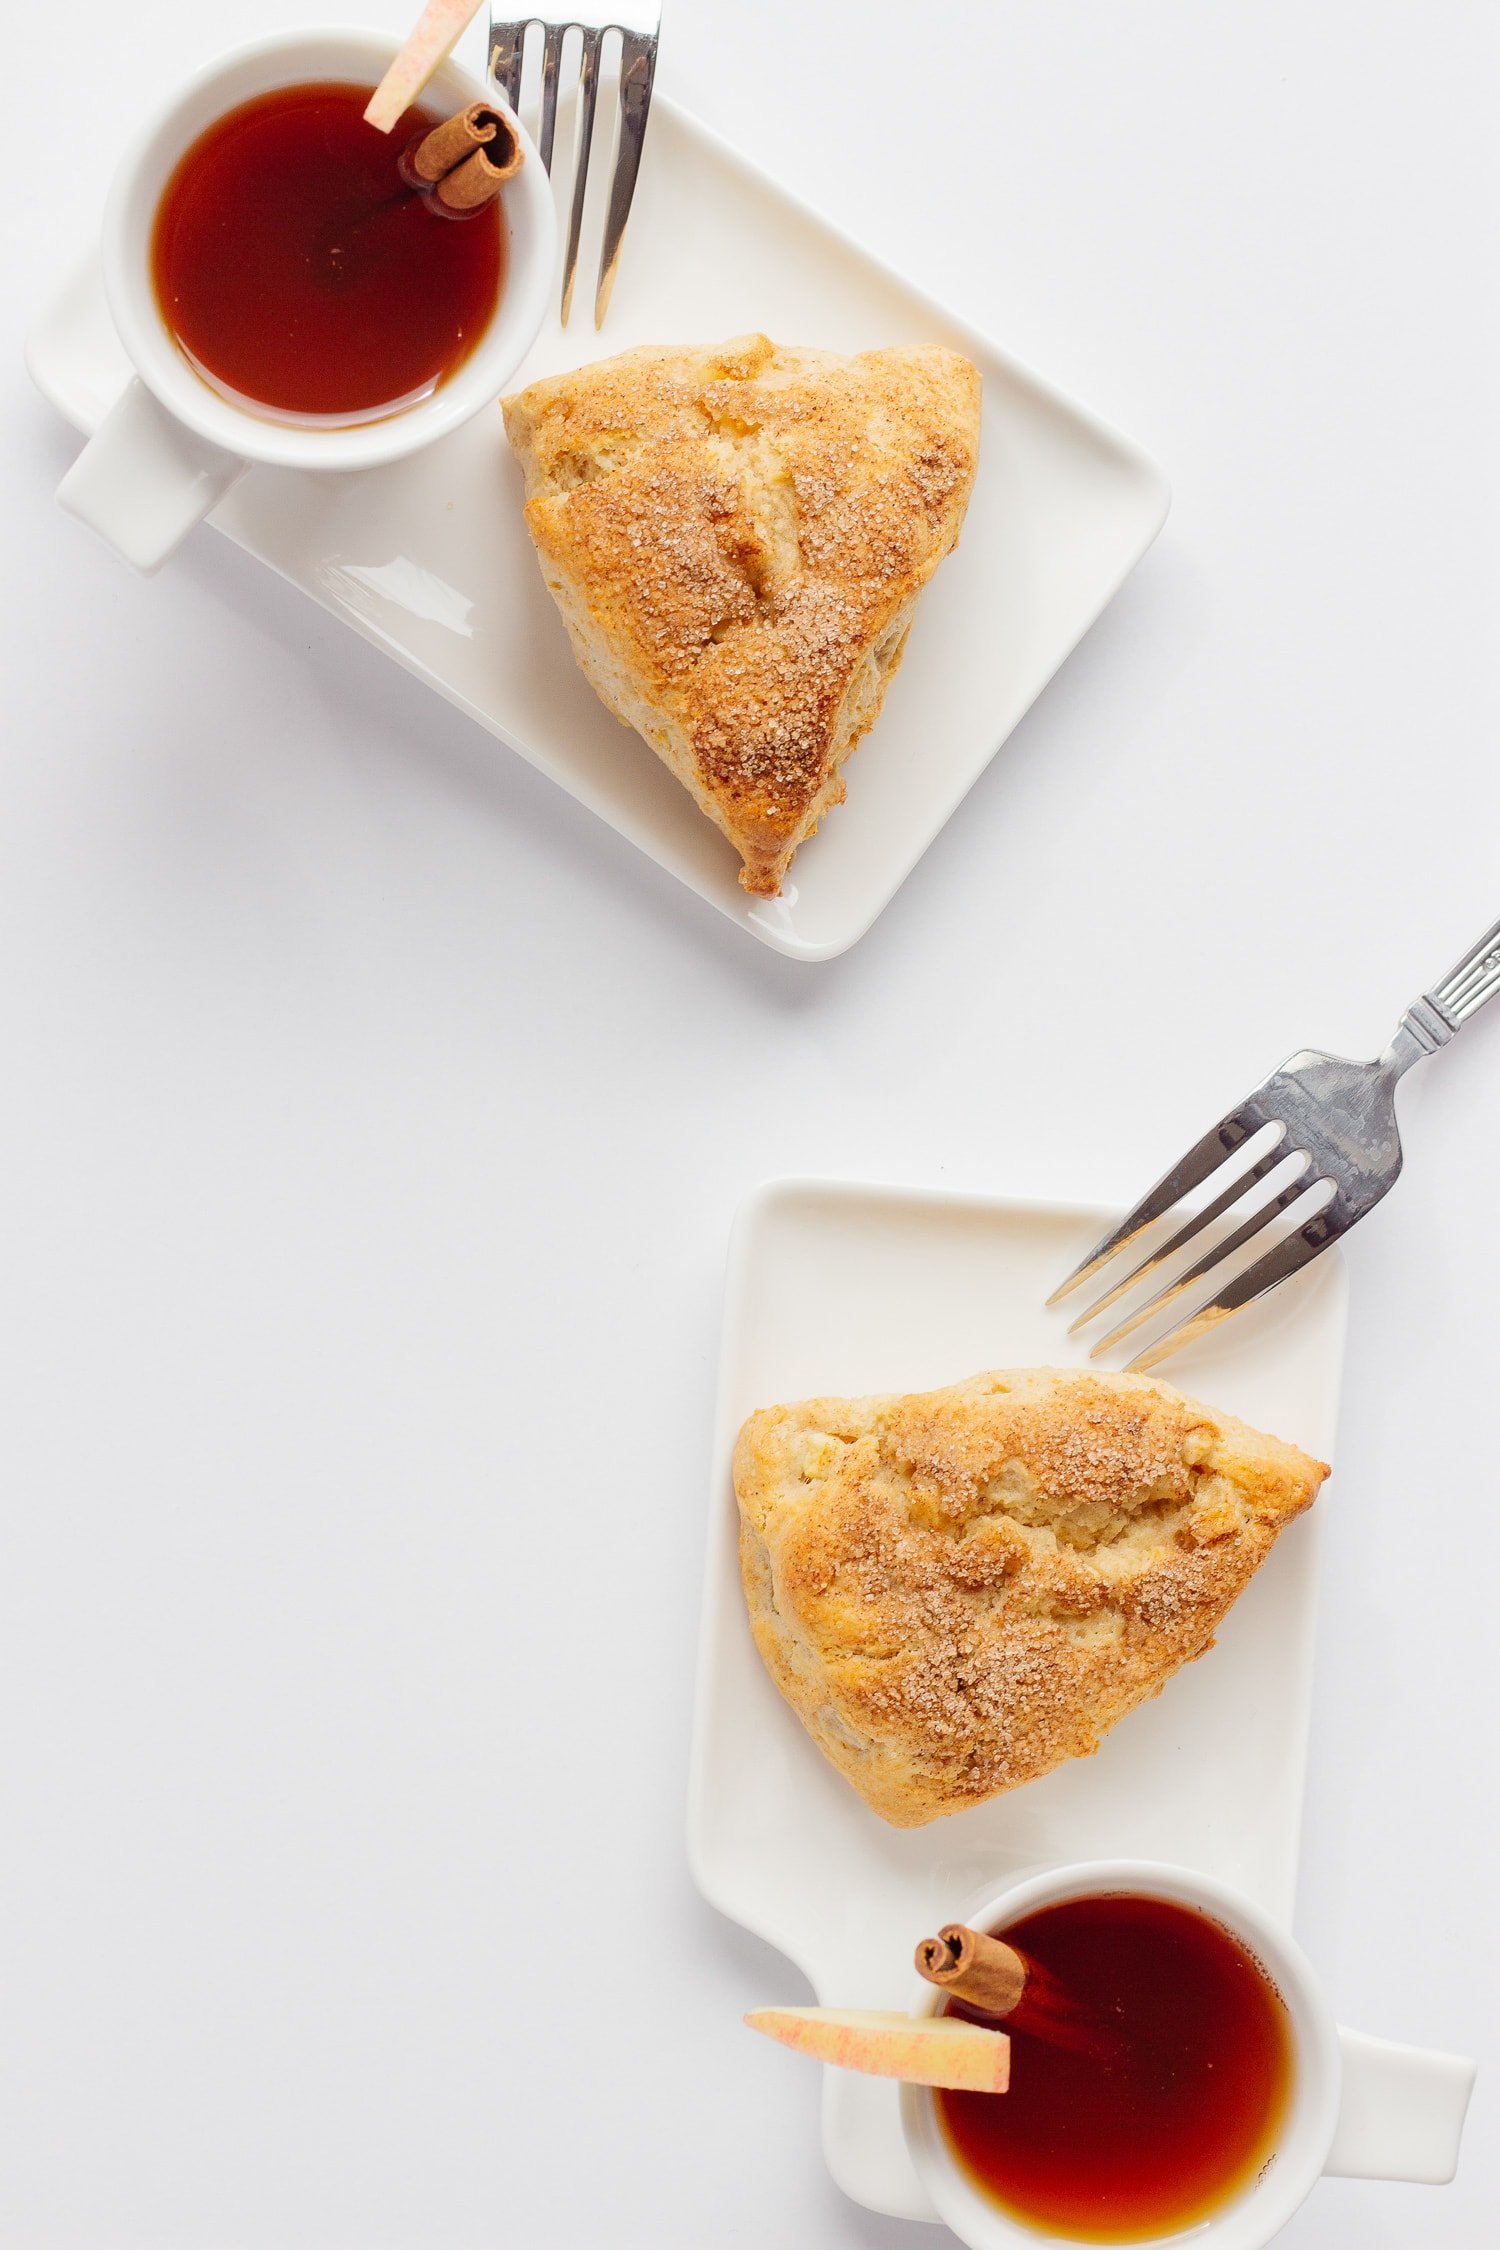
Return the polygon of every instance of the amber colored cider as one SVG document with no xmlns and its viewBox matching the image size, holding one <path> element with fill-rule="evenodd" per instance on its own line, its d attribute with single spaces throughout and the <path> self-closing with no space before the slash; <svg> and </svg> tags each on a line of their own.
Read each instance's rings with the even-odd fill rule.
<svg viewBox="0 0 1500 2250">
<path fill-rule="evenodd" d="M 488 326 L 502 285 L 504 237 L 497 204 L 463 218 L 449 217 L 401 181 L 398 160 L 416 133 L 438 120 L 414 109 L 387 135 L 366 123 L 362 114 L 372 89 L 336 83 L 286 87 L 248 101 L 217 120 L 182 157 L 158 205 L 152 248 L 154 282 L 163 317 L 189 359 L 220 388 L 280 415 L 367 418 L 425 397 L 461 365 Z"/>
<path fill-rule="evenodd" d="M 1192 1909 L 1141 1895 L 1083 1897 L 1042 1909 L 998 1933 L 1053 1973 L 1099 2046 L 1056 2043 L 1014 2027 L 1009 2092 L 1001 2096 L 948 2091 L 936 2094 L 940 2125 L 962 2168 L 1010 2217 L 1039 2231 L 1094 2242 L 1135 2242 L 1195 2227 L 1251 2183 L 1273 2148 L 1291 2099 L 1294 2068 L 1290 2023 L 1282 1999 L 1252 1956 L 1222 1925 Z"/>
</svg>

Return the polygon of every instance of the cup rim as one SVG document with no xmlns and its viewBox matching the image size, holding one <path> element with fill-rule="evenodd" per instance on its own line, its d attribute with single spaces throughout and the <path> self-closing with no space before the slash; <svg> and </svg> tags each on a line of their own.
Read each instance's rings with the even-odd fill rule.
<svg viewBox="0 0 1500 2250">
<path fill-rule="evenodd" d="M 497 398 L 536 340 L 554 281 L 557 223 L 551 187 L 529 134 L 513 119 L 526 162 L 501 195 L 501 217 L 509 236 L 506 274 L 490 323 L 470 354 L 441 386 L 425 397 L 378 420 L 314 425 L 275 421 L 233 404 L 192 369 L 157 308 L 150 270 L 150 234 L 166 182 L 179 159 L 211 122 L 204 101 L 221 82 L 266 71 L 259 84 L 232 86 L 211 116 L 301 77 L 360 82 L 380 76 L 400 45 L 388 32 L 345 26 L 315 26 L 263 36 L 218 54 L 176 85 L 136 131 L 117 165 L 106 200 L 103 229 L 104 285 L 112 319 L 135 370 L 167 411 L 202 438 L 247 461 L 316 469 L 363 469 L 403 457 L 447 434 Z M 456 108 L 480 98 L 511 113 L 502 96 L 450 57 L 434 73 L 428 87 Z"/>
<path fill-rule="evenodd" d="M 1192 2231 L 1191 2238 L 1222 2250 L 1261 2250 L 1289 2220 L 1321 2174 L 1332 2145 L 1338 2118 L 1342 2070 L 1336 2025 L 1313 1968 L 1296 1942 L 1242 1893 L 1198 1871 L 1163 1862 L 1120 1859 L 1062 1864 L 973 1896 L 962 1917 L 982 1928 L 1000 1928 L 1043 1906 L 1081 1897 L 1126 1892 L 1189 1906 L 1211 1915 L 1253 1953 L 1279 1992 L 1292 2022 L 1295 2069 L 1289 2116 L 1269 2163 L 1250 2186 Z M 972 2250 L 1035 2250 L 1045 2242 L 1070 2250 L 1078 2238 L 1048 2234 L 1011 2218 L 962 2171 L 941 2129 L 931 2089 L 905 2084 L 900 2089 L 900 2115 L 912 2163 L 939 2217 Z M 1189 2239 L 1181 2231 L 1136 2242 L 1130 2250 L 1166 2250 Z M 918 2012 L 936 2012 L 943 1995 L 917 1979 Z"/>
</svg>

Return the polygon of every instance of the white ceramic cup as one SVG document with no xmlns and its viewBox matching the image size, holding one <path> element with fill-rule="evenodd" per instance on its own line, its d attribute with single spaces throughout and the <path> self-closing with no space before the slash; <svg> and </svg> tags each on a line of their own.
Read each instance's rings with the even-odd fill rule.
<svg viewBox="0 0 1500 2250">
<path fill-rule="evenodd" d="M 1056 1868 L 980 1901 L 963 1917 L 973 1926 L 995 1931 L 1042 1907 L 1082 1896 L 1121 1893 L 1150 1896 L 1199 1909 L 1232 1933 L 1256 1958 L 1281 1996 L 1292 2024 L 1294 2081 L 1288 2113 L 1271 2155 L 1252 2184 L 1191 2230 L 1196 2250 L 1262 2250 L 1287 2222 L 1322 2174 L 1441 2184 L 1453 2177 L 1475 2066 L 1466 2059 L 1391 2044 L 1337 2027 L 1302 1951 L 1243 1897 L 1195 1872 L 1149 1862 L 1107 1861 Z M 1010 2219 L 959 2166 L 945 2137 L 930 2090 L 906 2085 L 901 2090 L 902 2119 L 914 2164 L 939 2217 L 973 2250 L 1038 2250 L 1039 2241 L 1071 2241 Z M 913 2005 L 925 2010 L 941 2006 L 941 1995 L 917 1979 Z M 1156 2240 L 1182 2242 L 1182 2233 Z"/>
<path fill-rule="evenodd" d="M 104 277 L 110 312 L 137 374 L 61 482 L 58 500 L 143 572 L 159 566 L 252 462 L 325 472 L 364 469 L 395 460 L 440 438 L 495 400 L 536 339 L 555 280 L 556 222 L 551 189 L 533 144 L 517 124 L 526 161 L 501 194 L 501 216 L 508 235 L 506 271 L 491 323 L 466 360 L 429 396 L 380 418 L 342 422 L 279 420 L 235 404 L 196 372 L 170 333 L 156 300 L 151 271 L 151 235 L 160 198 L 178 161 L 198 137 L 230 108 L 282 86 L 311 82 L 376 83 L 397 49 L 389 35 L 346 28 L 273 36 L 237 50 L 200 70 L 140 131 L 119 166 L 107 200 L 103 236 Z M 423 105 L 448 115 L 479 99 L 499 105 L 493 92 L 449 60 L 432 79 Z"/>
</svg>

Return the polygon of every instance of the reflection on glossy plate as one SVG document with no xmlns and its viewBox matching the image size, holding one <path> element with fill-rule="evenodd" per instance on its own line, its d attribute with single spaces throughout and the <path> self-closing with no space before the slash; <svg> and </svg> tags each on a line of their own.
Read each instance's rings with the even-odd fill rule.
<svg viewBox="0 0 1500 2250">
<path fill-rule="evenodd" d="M 928 590 L 882 717 L 851 765 L 849 798 L 802 853 L 782 898 L 754 901 L 738 887 L 736 855 L 650 750 L 604 711 L 578 671 L 520 522 L 521 475 L 509 456 L 497 408 L 406 463 L 336 478 L 255 467 L 213 514 L 215 525 L 348 622 L 532 762 L 728 917 L 777 950 L 812 961 L 834 957 L 861 936 L 1153 538 L 1167 512 L 1167 484 L 1148 460 L 840 235 L 658 94 L 606 344 L 584 327 L 546 327 L 515 385 L 639 343 L 704 342 L 759 328 L 781 341 L 855 351 L 877 345 L 942 342 L 969 353 L 985 377 L 984 458 L 960 547 Z M 125 384 L 128 370 L 106 312 L 97 261 L 89 261 L 33 332 L 28 359 L 38 385 L 79 429 L 93 429 Z"/>
<path fill-rule="evenodd" d="M 1009 1878 L 1057 1862 L 1112 1856 L 1168 1861 L 1204 1870 L 1284 1919 L 1291 1918 L 1308 1722 L 1320 1513 L 1339 1502 L 1335 1430 L 1345 1328 L 1345 1268 L 1336 1252 L 1171 1366 L 1170 1381 L 1335 1463 L 1335 1475 L 1316 1507 L 1287 1530 L 1221 1629 L 1217 1646 L 1111 1731 L 1096 1754 L 990 1803 L 912 1831 L 888 1828 L 822 1757 L 766 1676 L 750 1636 L 739 1578 L 730 1456 L 738 1425 L 753 1408 L 815 1395 L 924 1390 L 991 1367 L 1086 1363 L 1046 1292 L 1102 1228 L 1100 1211 L 917 1190 L 789 1180 L 764 1187 L 741 1210 L 732 1241 L 720 1379 L 689 1818 L 689 1850 L 696 1883 L 715 1907 L 778 1947 L 806 1973 L 821 2004 L 876 2008 L 912 2005 L 911 1951 L 922 1932 L 965 1913 Z M 833 2070 L 825 2074 L 824 2147 L 834 2178 L 858 2202 L 905 2217 L 934 2218 L 905 2152 L 893 2088 Z"/>
</svg>

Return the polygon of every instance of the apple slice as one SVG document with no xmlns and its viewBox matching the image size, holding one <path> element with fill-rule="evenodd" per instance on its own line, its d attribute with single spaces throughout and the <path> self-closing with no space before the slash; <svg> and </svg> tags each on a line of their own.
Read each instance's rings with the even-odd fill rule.
<svg viewBox="0 0 1500 2250">
<path fill-rule="evenodd" d="M 382 131 L 389 132 L 420 94 L 477 12 L 481 0 L 428 0 L 420 20 L 390 65 L 366 108 L 365 119 Z"/>
<path fill-rule="evenodd" d="M 1010 2037 L 953 2017 L 812 2007 L 763 2008 L 746 2014 L 744 2023 L 796 2051 L 836 2067 L 937 2087 L 993 2093 L 1005 2093 L 1009 2084 Z"/>
</svg>

